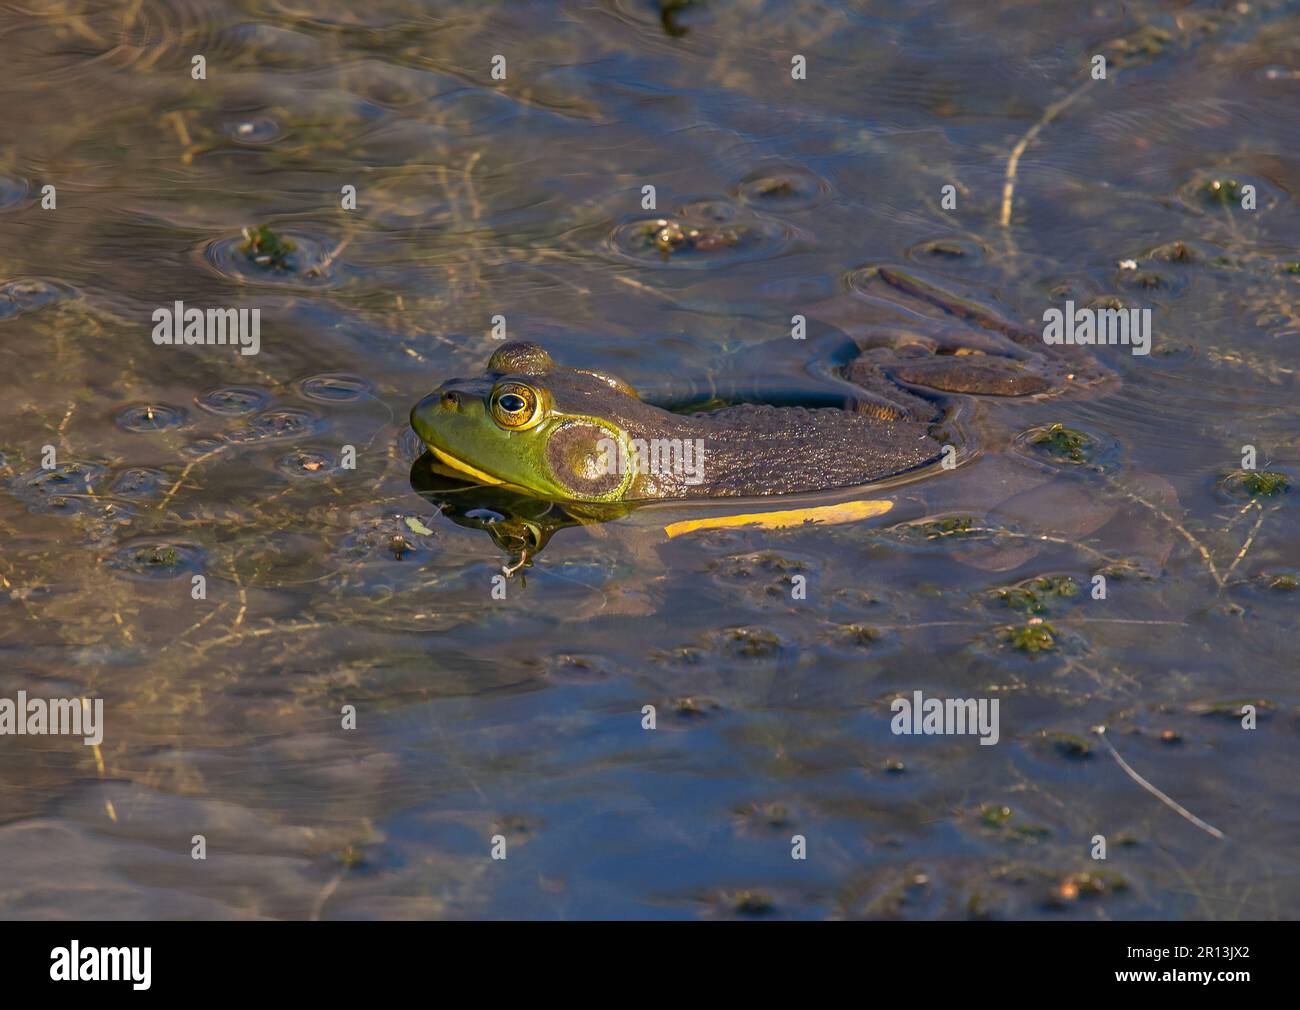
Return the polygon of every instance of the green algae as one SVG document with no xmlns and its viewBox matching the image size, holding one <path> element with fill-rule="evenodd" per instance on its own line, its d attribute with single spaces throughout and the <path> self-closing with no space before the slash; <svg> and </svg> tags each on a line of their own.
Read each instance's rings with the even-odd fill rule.
<svg viewBox="0 0 1300 1010">
<path fill-rule="evenodd" d="M 243 233 L 245 241 L 239 246 L 239 251 L 251 261 L 261 267 L 273 270 L 292 270 L 291 254 L 297 249 L 295 243 L 282 237 L 264 224 L 252 229 L 244 228 Z"/>
<path fill-rule="evenodd" d="M 1052 455 L 1070 460 L 1072 462 L 1081 463 L 1089 461 L 1094 447 L 1094 441 L 1084 432 L 1069 428 L 1060 423 L 1056 423 L 1034 435 L 1030 440 L 1033 445 L 1039 446 Z"/>
<path fill-rule="evenodd" d="M 1056 631 L 1054 627 L 1038 618 L 1033 618 L 1025 625 L 1006 625 L 997 629 L 998 638 L 1006 646 L 1033 655 L 1043 652 L 1053 651 L 1057 648 Z"/>
</svg>

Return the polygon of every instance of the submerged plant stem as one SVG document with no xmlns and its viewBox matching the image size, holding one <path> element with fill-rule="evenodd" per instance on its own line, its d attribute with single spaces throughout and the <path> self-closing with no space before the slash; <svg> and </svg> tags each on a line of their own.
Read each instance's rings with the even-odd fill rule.
<svg viewBox="0 0 1300 1010">
<path fill-rule="evenodd" d="M 1183 817 L 1212 836 L 1224 841 L 1226 836 L 1218 829 L 1194 815 L 1137 773 L 1121 756 L 1105 736 L 1106 726 L 1097 726 L 1094 730 L 1125 773 L 1143 788 Z"/>
</svg>

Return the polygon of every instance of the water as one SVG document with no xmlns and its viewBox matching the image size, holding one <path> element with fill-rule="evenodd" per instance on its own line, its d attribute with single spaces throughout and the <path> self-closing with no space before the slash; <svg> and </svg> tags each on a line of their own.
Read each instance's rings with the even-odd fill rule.
<svg viewBox="0 0 1300 1010">
<path fill-rule="evenodd" d="M 1295 493 L 1254 494 L 1228 478 L 1253 445 L 1259 469 L 1297 474 L 1296 340 L 1300 333 L 1297 5 L 928 3 L 906 5 L 776 2 L 694 3 L 664 22 L 654 3 L 178 2 L 56 4 L 0 14 L 6 132 L 0 147 L 0 478 L 0 696 L 103 698 L 106 728 L 99 748 L 59 736 L 0 737 L 0 912 L 9 917 L 1288 917 L 1298 909 Z M 565 363 L 613 371 L 639 387 L 790 362 L 789 315 L 806 308 L 851 330 L 886 314 L 855 294 L 864 267 L 899 264 L 1033 324 L 1049 306 L 1111 296 L 1153 310 L 1153 354 L 1098 351 L 1121 381 L 1095 397 L 974 404 L 962 467 L 893 485 L 886 517 L 828 527 L 663 534 L 674 509 L 584 525 L 521 502 L 421 496 L 402 435 L 409 406 L 448 376 L 475 374 L 492 351 L 494 316 Z M 892 735 L 890 700 L 913 693 L 1000 700 L 1001 741 Z M 152 312 L 175 303 L 261 310 L 261 352 L 154 344 Z M 728 240 L 662 255 L 640 223 L 661 218 L 730 230 Z M 1095 438 L 1090 465 L 1049 456 L 1026 435 L 1062 422 Z M 242 232 L 264 224 L 296 245 L 283 267 L 249 262 Z M 1227 837 L 1214 838 L 1128 778 L 1095 726 L 1137 773 Z M 1007 641 L 1039 616 L 1054 629 L 1052 650 L 1029 654 Z M 546 546 L 494 599 L 493 578 L 523 544 Z M 1084 87 L 1096 52 L 1111 55 L 1109 79 Z M 1008 158 L 1038 123 L 1021 156 L 1004 209 Z M 1067 577 L 1080 591 L 1053 595 L 1031 580 Z M 807 80 L 791 80 L 791 55 L 806 56 Z"/>
</svg>

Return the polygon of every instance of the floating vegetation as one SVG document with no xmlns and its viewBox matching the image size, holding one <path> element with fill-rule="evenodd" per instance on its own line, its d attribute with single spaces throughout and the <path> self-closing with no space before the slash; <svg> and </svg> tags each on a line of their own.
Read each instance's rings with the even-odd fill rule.
<svg viewBox="0 0 1300 1010">
<path fill-rule="evenodd" d="M 1277 592 L 1293 592 L 1300 591 L 1300 575 L 1293 572 L 1285 572 L 1281 573 L 1263 573 L 1257 578 L 1266 589 Z"/>
<path fill-rule="evenodd" d="M 989 591 L 993 599 L 1009 608 L 1036 615 L 1048 612 L 1051 598 L 1071 598 L 1077 596 L 1080 590 L 1077 581 L 1069 576 L 1043 576 L 1010 586 L 998 587 Z"/>
<path fill-rule="evenodd" d="M 739 656 L 747 658 L 760 658 L 772 656 L 778 653 L 781 647 L 781 640 L 777 635 L 765 629 L 742 627 L 730 629 L 724 633 L 724 639 L 731 643 L 734 652 Z"/>
<path fill-rule="evenodd" d="M 196 403 L 203 409 L 212 413 L 227 416 L 240 416 L 254 413 L 265 408 L 270 403 L 271 395 L 266 391 L 255 387 L 241 386 L 230 386 L 211 390 L 196 399 Z"/>
<path fill-rule="evenodd" d="M 1046 904 L 1050 907 L 1062 908 L 1066 907 L 1081 899 L 1097 898 L 1111 894 L 1126 892 L 1129 888 L 1129 884 L 1120 874 L 1109 871 L 1090 870 L 1070 874 L 1050 891 Z"/>
<path fill-rule="evenodd" d="M 163 541 L 145 541 L 120 547 L 110 558 L 107 565 L 112 569 L 132 577 L 148 579 L 170 579 L 201 569 L 205 555 L 202 548 L 190 543 Z"/>
<path fill-rule="evenodd" d="M 1169 263 L 1190 264 L 1201 261 L 1204 257 L 1196 248 L 1182 241 L 1176 241 L 1156 247 L 1149 252 L 1149 258 Z"/>
<path fill-rule="evenodd" d="M 980 825 L 987 829 L 996 831 L 1010 840 L 1038 841 L 1050 835 L 1050 831 L 1043 825 L 1013 822 L 1014 812 L 1008 805 L 984 804 L 978 809 L 978 817 Z"/>
<path fill-rule="evenodd" d="M 1212 172 L 1198 173 L 1180 187 L 1177 194 L 1183 204 L 1202 213 L 1223 213 L 1225 209 L 1243 209 L 1242 203 L 1249 195 L 1255 203 L 1247 205 L 1254 209 L 1266 209 L 1276 205 L 1283 199 L 1283 194 L 1264 178 L 1256 177 L 1244 173 L 1229 175 Z M 1248 186 L 1254 191 L 1248 193 Z"/>
<path fill-rule="evenodd" d="M 796 167 L 775 171 L 765 170 L 747 177 L 738 187 L 737 196 L 743 202 L 776 211 L 787 211 L 808 209 L 820 202 L 830 189 L 823 180 L 805 168 Z"/>
<path fill-rule="evenodd" d="M 1240 204 L 1242 198 L 1241 183 L 1234 179 L 1222 179 L 1217 178 L 1206 181 L 1200 188 L 1201 194 L 1210 202 L 1221 204 Z"/>
<path fill-rule="evenodd" d="M 878 629 L 867 625 L 854 623 L 843 627 L 843 638 L 852 646 L 865 646 L 873 644 L 881 639 L 883 633 Z"/>
<path fill-rule="evenodd" d="M 694 205 L 675 218 L 659 218 L 628 222 L 616 228 L 611 237 L 613 247 L 629 258 L 689 268 L 698 268 L 745 260 L 775 253 L 784 245 L 787 236 L 785 228 L 776 222 L 765 218 L 737 218 L 734 207 L 714 200 Z"/>
<path fill-rule="evenodd" d="M 1246 706 L 1252 706 L 1257 713 L 1270 712 L 1276 709 L 1276 704 L 1268 699 L 1256 698 L 1241 698 L 1243 699 L 1198 702 L 1191 704 L 1187 709 L 1194 715 L 1209 718 L 1219 718 L 1237 722 L 1243 717 L 1243 711 Z"/>
<path fill-rule="evenodd" d="M 1128 35 L 1105 43 L 1102 47 L 1110 63 L 1117 67 L 1133 66 L 1156 58 L 1164 53 L 1173 40 L 1173 36 L 1169 31 L 1150 24 L 1138 27 Z"/>
<path fill-rule="evenodd" d="M 670 701 L 669 706 L 670 710 L 677 716 L 684 719 L 697 719 L 709 716 L 721 710 L 721 706 L 715 699 L 691 695 L 677 698 Z"/>
<path fill-rule="evenodd" d="M 804 572 L 808 566 L 800 559 L 786 557 L 774 551 L 765 551 L 749 554 L 732 556 L 713 562 L 709 568 L 717 574 L 734 580 L 748 580 L 759 574 L 783 574 Z"/>
<path fill-rule="evenodd" d="M 253 145 L 264 145 L 277 141 L 284 133 L 277 122 L 268 116 L 262 115 L 226 122 L 223 128 L 227 136 L 239 143 Z"/>
<path fill-rule="evenodd" d="M 371 398 L 375 395 L 374 387 L 363 378 L 349 373 L 334 372 L 314 375 L 299 381 L 295 386 L 299 394 L 308 399 L 326 403 L 342 403 Z"/>
<path fill-rule="evenodd" d="M 364 518 L 342 538 L 337 553 L 343 558 L 353 562 L 371 560 L 388 562 L 408 560 L 413 554 L 416 560 L 422 561 L 431 556 L 436 544 L 434 532 L 418 533 L 398 516 Z"/>
<path fill-rule="evenodd" d="M 264 225 L 254 229 L 243 229 L 241 236 L 220 239 L 208 244 L 204 251 L 204 258 L 223 276 L 238 278 L 248 282 L 289 286 L 331 287 L 337 284 L 346 276 L 339 261 L 340 254 L 350 242 L 349 237 L 335 244 L 302 232 L 296 232 L 292 238 L 274 231 Z"/>
<path fill-rule="evenodd" d="M 68 461 L 49 468 L 40 468 L 14 478 L 10 486 L 11 491 L 33 511 L 69 515 L 79 512 L 93 500 L 94 490 L 106 468 L 99 464 L 76 461 Z"/>
<path fill-rule="evenodd" d="M 1029 444 L 1036 446 L 1054 457 L 1065 459 L 1075 463 L 1085 463 L 1091 460 L 1095 446 L 1094 440 L 1084 432 L 1056 423 L 1046 428 L 1034 429 L 1027 433 Z"/>
<path fill-rule="evenodd" d="M 1039 618 L 1032 618 L 1024 625 L 1006 625 L 995 630 L 998 638 L 1005 646 L 1034 655 L 1043 652 L 1055 651 L 1057 647 L 1056 628 Z"/>
<path fill-rule="evenodd" d="M 286 475 L 295 478 L 327 477 L 338 469 L 333 457 L 328 453 L 320 451 L 304 449 L 298 449 L 279 458 L 276 463 L 277 470 Z"/>
<path fill-rule="evenodd" d="M 165 476 L 163 472 L 155 469 L 140 467 L 135 467 L 123 471 L 113 482 L 110 489 L 112 494 L 122 497 L 145 499 L 155 496 L 161 489 Z"/>
<path fill-rule="evenodd" d="M 1127 579 L 1151 580 L 1155 577 L 1147 567 L 1136 561 L 1122 559 L 1105 563 L 1097 572 L 1108 579 L 1122 580 Z"/>
<path fill-rule="evenodd" d="M 298 248 L 294 242 L 282 237 L 265 225 L 261 225 L 253 229 L 244 228 L 242 232 L 244 241 L 238 250 L 251 261 L 261 267 L 277 270 L 288 270 L 293 269 L 292 253 Z"/>
<path fill-rule="evenodd" d="M 969 534 L 975 532 L 978 519 L 972 516 L 954 516 L 909 524 L 909 528 L 919 532 L 928 540 L 933 540 L 949 536 Z"/>
<path fill-rule="evenodd" d="M 1268 498 L 1278 496 L 1289 491 L 1292 485 L 1289 475 L 1276 471 L 1250 470 L 1236 470 L 1229 473 L 1221 479 L 1219 487 L 1228 495 L 1237 498 Z"/>
<path fill-rule="evenodd" d="M 115 417 L 115 423 L 125 430 L 133 432 L 151 432 L 179 426 L 186 422 L 186 414 L 183 409 L 160 403 L 150 403 L 130 406 L 120 411 Z"/>
<path fill-rule="evenodd" d="M 735 914 L 748 917 L 760 917 L 772 914 L 777 910 L 774 899 L 764 892 L 755 890 L 743 890 L 725 895 L 723 900 L 729 905 Z"/>
</svg>

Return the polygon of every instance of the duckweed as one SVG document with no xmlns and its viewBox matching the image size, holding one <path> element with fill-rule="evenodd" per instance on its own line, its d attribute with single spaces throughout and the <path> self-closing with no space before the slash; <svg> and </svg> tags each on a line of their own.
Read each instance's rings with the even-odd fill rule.
<svg viewBox="0 0 1300 1010">
<path fill-rule="evenodd" d="M 1040 446 L 1053 455 L 1066 458 L 1074 462 L 1085 462 L 1089 459 L 1093 443 L 1092 439 L 1083 432 L 1066 427 L 1060 423 L 1056 423 L 1034 436 L 1031 440 L 1032 444 Z"/>
<path fill-rule="evenodd" d="M 1035 617 L 1023 625 L 1008 625 L 998 629 L 999 639 L 1009 647 L 1032 654 L 1056 650 L 1057 645 L 1056 640 L 1056 631 L 1053 626 Z"/>
<path fill-rule="evenodd" d="M 254 229 L 243 228 L 244 243 L 240 247 L 240 252 L 257 265 L 274 270 L 288 270 L 292 268 L 290 257 L 296 248 L 295 243 L 278 235 L 266 225 L 261 225 Z"/>
</svg>

